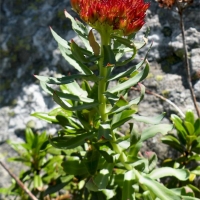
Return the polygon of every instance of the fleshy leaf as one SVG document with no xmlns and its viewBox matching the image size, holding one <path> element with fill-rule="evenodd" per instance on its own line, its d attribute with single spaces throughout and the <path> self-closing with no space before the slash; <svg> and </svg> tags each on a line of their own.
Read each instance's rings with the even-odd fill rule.
<svg viewBox="0 0 200 200">
<path fill-rule="evenodd" d="M 167 144 L 171 147 L 177 150 L 182 153 L 183 151 L 184 153 L 184 146 L 182 146 L 180 142 L 174 135 L 169 135 L 169 134 L 167 135 L 162 137 L 161 139 L 163 143 Z"/>
<path fill-rule="evenodd" d="M 141 116 L 134 114 L 132 117 L 133 119 L 137 121 L 142 122 L 149 124 L 159 124 L 164 117 L 165 115 L 165 113 L 162 114 L 154 117 L 148 117 L 150 116 L 147 117 Z"/>
<path fill-rule="evenodd" d="M 71 106 L 67 105 L 66 102 L 62 101 L 60 97 L 55 93 L 54 92 L 53 97 L 54 101 L 64 109 L 66 110 L 75 111 L 86 109 L 90 108 L 94 108 L 94 107 L 98 106 L 98 102 L 89 103 L 81 104 L 83 105 Z"/>
<path fill-rule="evenodd" d="M 172 120 L 178 132 L 178 136 L 182 143 L 185 144 L 186 144 L 186 138 L 187 132 L 183 126 L 182 123 L 183 123 L 181 119 L 176 115 L 172 114 L 171 116 L 171 120 Z"/>
<path fill-rule="evenodd" d="M 170 190 L 160 183 L 156 181 L 152 180 L 151 179 L 147 177 L 143 177 L 141 176 L 139 180 L 140 184 L 141 184 L 147 187 L 147 188 L 151 193 L 155 194 L 155 196 L 162 200 L 166 200 L 170 199 L 177 200 L 182 200 L 181 196 L 177 195 L 172 191 Z"/>
<path fill-rule="evenodd" d="M 127 200 L 127 199 L 131 200 L 135 200 L 135 192 L 133 187 L 131 186 L 134 184 L 135 180 L 135 175 L 133 171 L 131 170 L 127 172 L 126 172 L 124 176 L 123 190 L 122 193 L 122 200 Z"/>
<path fill-rule="evenodd" d="M 110 179 L 110 176 L 112 172 L 112 170 L 114 166 L 114 164 L 108 163 L 106 163 L 103 169 L 100 170 L 99 173 L 97 173 L 94 177 L 90 178 L 90 180 L 86 183 L 86 187 L 91 191 L 96 191 L 104 189 L 106 189 L 107 186 Z"/>
<path fill-rule="evenodd" d="M 91 70 L 85 65 L 82 63 L 76 60 L 73 56 L 71 50 L 67 49 L 60 44 L 58 44 L 59 49 L 61 52 L 62 56 L 66 59 L 68 63 L 74 67 L 74 68 L 80 72 L 80 73 L 89 75 L 93 74 Z"/>
<path fill-rule="evenodd" d="M 30 115 L 46 121 L 49 123 L 57 123 L 58 121 L 55 116 L 50 116 L 46 113 L 38 112 L 36 112 Z"/>
<path fill-rule="evenodd" d="M 92 51 L 92 49 L 90 45 L 89 46 L 88 37 L 88 31 L 86 27 L 86 26 L 76 19 L 76 21 L 65 9 L 65 13 L 64 11 L 66 18 L 69 18 L 70 19 L 72 23 L 72 27 L 73 29 L 78 35 L 84 44 L 87 50 L 88 49 L 90 51 Z"/>
<path fill-rule="evenodd" d="M 136 84 L 140 81 L 142 81 L 148 74 L 149 70 L 149 66 L 150 65 L 146 64 L 145 68 L 139 73 L 133 77 L 126 81 L 120 84 L 119 84 L 112 88 L 108 89 L 108 92 L 112 93 L 119 92 L 119 91 L 127 89 Z"/>
<path fill-rule="evenodd" d="M 57 148 L 64 149 L 72 149 L 77 147 L 83 144 L 86 140 L 91 138 L 94 137 L 94 134 L 90 133 L 82 133 L 84 134 L 80 134 L 75 136 L 68 136 L 56 137 L 52 137 L 54 138 L 49 137 L 49 141 L 52 145 L 53 146 Z"/>
<path fill-rule="evenodd" d="M 99 126 L 98 135 L 98 139 L 100 139 L 102 137 L 106 139 L 107 140 L 111 140 L 112 139 L 111 132 L 111 128 L 109 123 L 103 123 L 105 124 L 100 124 Z"/>
<path fill-rule="evenodd" d="M 173 126 L 174 125 L 168 124 L 157 124 L 159 125 L 154 125 L 144 130 L 141 135 L 141 141 L 144 141 L 150 138 L 155 136 L 158 133 L 162 133 L 160 134 L 166 135 L 168 132 L 172 130 Z"/>
<path fill-rule="evenodd" d="M 66 157 L 66 161 L 63 162 L 62 165 L 63 168 L 66 173 L 72 175 L 79 175 L 79 176 L 81 175 L 88 174 L 87 168 L 86 168 L 85 164 L 81 161 L 79 157 L 74 157 L 76 156 L 72 157 L 68 156 Z"/>
<path fill-rule="evenodd" d="M 189 177 L 190 174 L 188 170 L 184 169 L 174 169 L 170 167 L 161 167 L 163 168 L 158 168 L 154 170 L 149 174 L 150 178 L 155 179 L 163 178 L 164 177 L 173 176 L 182 181 L 186 181 Z"/>
</svg>

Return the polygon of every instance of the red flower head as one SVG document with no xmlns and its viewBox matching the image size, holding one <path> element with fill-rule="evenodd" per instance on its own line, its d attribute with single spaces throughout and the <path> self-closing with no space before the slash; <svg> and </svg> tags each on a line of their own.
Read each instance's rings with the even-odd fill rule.
<svg viewBox="0 0 200 200">
<path fill-rule="evenodd" d="M 81 19 L 95 28 L 105 24 L 111 26 L 113 31 L 118 30 L 122 30 L 124 35 L 130 35 L 130 34 L 138 31 L 144 24 L 145 13 L 146 11 L 149 7 L 149 3 L 144 3 L 144 0 L 71 0 L 71 4 L 74 10 L 80 15 Z"/>
</svg>

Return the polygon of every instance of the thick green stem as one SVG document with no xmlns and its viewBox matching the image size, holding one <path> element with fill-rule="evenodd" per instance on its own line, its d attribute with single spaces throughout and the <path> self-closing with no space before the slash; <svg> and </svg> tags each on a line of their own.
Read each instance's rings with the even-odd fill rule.
<svg viewBox="0 0 200 200">
<path fill-rule="evenodd" d="M 105 98 L 104 93 L 106 90 L 107 80 L 108 72 L 108 68 L 104 66 L 104 50 L 103 46 L 105 45 L 109 45 L 110 43 L 110 35 L 103 31 L 101 33 L 100 31 L 101 39 L 101 53 L 99 61 L 99 75 L 101 80 L 99 82 L 98 91 L 99 109 L 100 115 L 103 122 L 106 122 L 108 117 L 106 113 L 106 96 Z"/>
</svg>

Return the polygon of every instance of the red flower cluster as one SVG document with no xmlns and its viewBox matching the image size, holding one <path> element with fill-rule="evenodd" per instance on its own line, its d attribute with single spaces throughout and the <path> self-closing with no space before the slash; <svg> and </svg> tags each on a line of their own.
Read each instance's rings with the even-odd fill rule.
<svg viewBox="0 0 200 200">
<path fill-rule="evenodd" d="M 71 0 L 71 4 L 74 10 L 80 15 L 81 19 L 92 26 L 95 26 L 96 23 L 101 24 L 106 24 L 113 27 L 111 28 L 114 30 L 122 30 L 124 34 L 124 35 L 128 35 L 132 33 L 137 32 L 144 24 L 145 13 L 146 11 L 149 7 L 149 3 L 144 3 L 144 0 Z"/>
</svg>

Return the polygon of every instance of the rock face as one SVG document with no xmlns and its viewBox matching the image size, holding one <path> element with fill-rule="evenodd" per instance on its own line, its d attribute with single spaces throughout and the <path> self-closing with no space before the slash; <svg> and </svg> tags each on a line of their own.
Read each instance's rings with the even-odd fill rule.
<svg viewBox="0 0 200 200">
<path fill-rule="evenodd" d="M 69 0 L 58 1 L 48 0 L 39 0 L 35 1 L 31 0 L 2 0 L 1 4 L 0 27 L 1 25 L 0 40 L 0 56 L 1 60 L 0 75 L 0 142 L 4 143 L 7 139 L 16 140 L 24 136 L 22 131 L 27 125 L 39 129 L 45 129 L 51 132 L 55 132 L 55 128 L 50 126 L 45 123 L 30 116 L 31 113 L 38 111 L 47 111 L 55 106 L 51 98 L 47 95 L 43 93 L 33 74 L 52 76 L 56 74 L 66 74 L 73 69 L 61 56 L 57 48 L 57 45 L 50 32 L 48 26 L 51 26 L 60 35 L 68 41 L 76 35 L 71 29 L 70 21 L 65 18 L 63 10 L 65 9 L 74 16 L 77 15 L 71 10 Z M 175 9 L 171 10 L 163 9 L 159 8 L 157 3 L 153 1 L 147 15 L 146 24 L 138 35 L 139 40 L 145 31 L 146 27 L 150 27 L 150 33 L 147 40 L 154 43 L 148 57 L 151 64 L 151 70 L 149 76 L 144 82 L 148 89 L 163 95 L 170 99 L 173 102 L 184 112 L 188 109 L 194 109 L 187 83 L 186 82 L 184 65 L 182 57 L 183 57 L 181 32 L 179 26 L 179 17 Z M 188 48 L 191 67 L 193 78 L 193 84 L 198 103 L 200 100 L 200 65 L 199 61 L 200 53 L 200 0 L 196 0 L 187 10 L 184 14 L 186 41 Z M 145 100 L 141 103 L 139 113 L 146 115 L 150 115 L 160 113 L 166 111 L 168 117 L 175 112 L 174 108 L 150 95 L 146 95 Z M 5 144 L 0 147 L 0 156 L 6 159 L 5 152 Z M 148 48 L 144 48 L 139 53 L 136 59 L 140 60 Z M 165 157 L 165 152 L 160 149 L 157 149 L 160 158 Z M 131 92 L 132 95 L 136 95 L 136 92 Z M 7 177 L 7 174 L 0 175 Z"/>
</svg>

